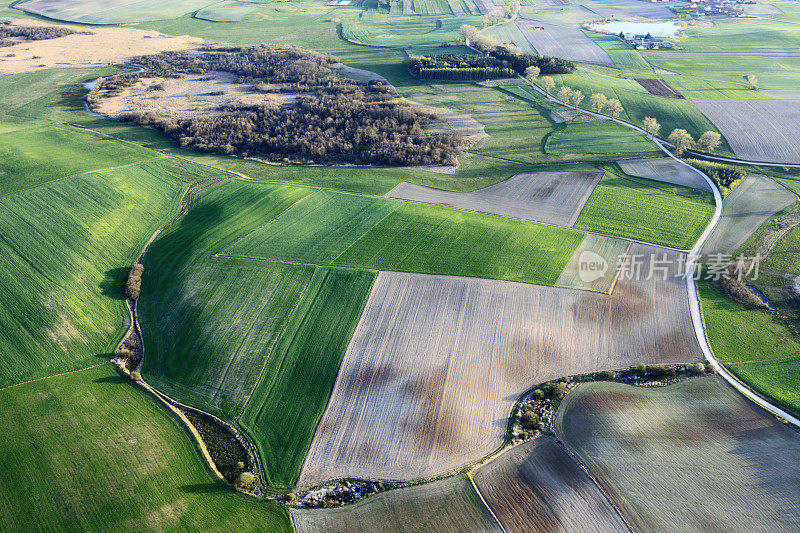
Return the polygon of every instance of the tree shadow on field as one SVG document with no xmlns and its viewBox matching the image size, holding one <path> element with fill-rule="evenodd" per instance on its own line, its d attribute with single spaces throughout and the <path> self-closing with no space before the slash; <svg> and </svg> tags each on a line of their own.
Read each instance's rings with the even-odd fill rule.
<svg viewBox="0 0 800 533">
<path fill-rule="evenodd" d="M 108 353 L 98 353 L 94 356 L 98 359 L 106 361 L 110 360 L 115 357 L 115 353 L 112 352 Z"/>
<path fill-rule="evenodd" d="M 97 378 L 92 381 L 95 383 L 107 383 L 120 384 L 128 382 L 129 380 L 118 375 L 111 375 L 113 376 L 108 376 Z"/>
<path fill-rule="evenodd" d="M 99 286 L 102 295 L 113 299 L 124 300 L 124 288 L 128 273 L 131 267 L 129 266 L 110 269 L 105 272 L 104 277 Z"/>
<path fill-rule="evenodd" d="M 200 483 L 196 484 L 179 486 L 181 492 L 193 494 L 206 494 L 228 492 L 228 489 L 216 483 Z"/>
</svg>

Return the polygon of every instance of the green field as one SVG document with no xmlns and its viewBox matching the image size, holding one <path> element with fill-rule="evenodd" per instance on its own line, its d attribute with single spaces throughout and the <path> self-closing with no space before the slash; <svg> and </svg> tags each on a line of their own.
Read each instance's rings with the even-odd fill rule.
<svg viewBox="0 0 800 533">
<path fill-rule="evenodd" d="M 146 272 L 139 304 L 139 314 L 147 352 L 144 368 L 145 378 L 160 390 L 182 401 L 232 420 L 240 414 L 279 332 L 311 276 L 312 268 L 230 259 L 213 259 L 212 255 L 244 231 L 252 230 L 309 193 L 308 189 L 276 184 L 267 184 L 234 180 L 211 187 L 197 199 L 188 213 L 154 242 L 145 258 Z"/>
<path fill-rule="evenodd" d="M 660 153 L 653 142 L 645 135 L 622 125 L 608 121 L 597 120 L 583 123 L 569 123 L 547 136 L 544 147 L 545 151 L 550 154 L 651 154 Z"/>
<path fill-rule="evenodd" d="M 617 36 L 603 34 L 591 31 L 584 31 L 586 35 L 605 50 L 613 61 L 614 66 L 626 72 L 648 74 L 652 74 L 652 68 L 648 62 L 644 59 L 640 53 L 621 41 Z"/>
<path fill-rule="evenodd" d="M 726 366 L 739 378 L 756 390 L 775 400 L 784 407 L 796 413 L 800 413 L 800 355 L 784 359 L 772 359 L 764 361 L 735 363 Z"/>
<path fill-rule="evenodd" d="M 72 175 L 98 169 L 122 166 L 160 156 L 156 152 L 127 143 L 122 142 L 103 135 L 63 126 L 46 126 L 4 133 L 0 133 L 0 196 Z"/>
<path fill-rule="evenodd" d="M 589 199 L 575 224 L 576 228 L 604 233 L 690 250 L 714 214 L 714 201 L 711 193 L 696 193 L 685 187 L 606 172 Z"/>
<path fill-rule="evenodd" d="M 175 0 L 165 3 L 155 3 L 144 0 L 113 0 L 109 1 L 95 0 L 67 0 L 60 2 L 48 2 L 44 0 L 24 0 L 15 4 L 16 9 L 20 9 L 52 19 L 89 24 L 116 24 L 167 19 L 171 19 L 196 10 L 213 3 L 213 0 Z"/>
<path fill-rule="evenodd" d="M 226 248 L 225 253 L 232 256 L 267 258 L 277 260 L 316 264 L 330 264 L 365 233 L 399 207 L 403 203 L 396 200 L 355 195 L 322 190 L 302 199 L 278 217 Z"/>
<path fill-rule="evenodd" d="M 496 38 L 500 43 L 513 43 L 526 53 L 536 54 L 537 52 L 523 34 L 515 22 L 509 22 L 489 29 L 482 34 Z"/>
<path fill-rule="evenodd" d="M 318 423 L 322 416 L 333 388 L 344 353 L 364 307 L 376 274 L 370 271 L 330 268 L 318 268 L 267 361 L 255 390 L 241 417 L 241 423 L 254 438 L 262 459 L 267 483 L 272 487 L 291 488 L 296 482 Z"/>
<path fill-rule="evenodd" d="M 245 19 L 259 10 L 263 6 L 257 3 L 242 2 L 230 0 L 211 5 L 197 11 L 194 15 L 197 18 L 215 22 L 238 22 Z"/>
<path fill-rule="evenodd" d="M 583 237 L 579 232 L 496 216 L 422 204 L 398 203 L 381 198 L 370 198 L 326 192 L 317 194 L 296 204 L 271 223 L 264 225 L 227 248 L 221 254 L 227 256 L 370 268 L 374 269 L 484 277 L 553 285 Z M 362 217 L 351 224 L 342 224 L 352 211 Z M 315 220 L 317 225 L 310 227 L 308 220 Z"/>
<path fill-rule="evenodd" d="M 0 328 L 0 386 L 88 366 L 108 358 L 125 331 L 129 316 L 122 296 L 122 285 L 128 270 L 153 232 L 173 215 L 185 184 L 181 183 L 181 174 L 167 158 L 118 169 L 80 175 L 25 190 L 0 198 L 0 226 L 4 229 L 0 244 L 0 323 L 16 326 Z"/>
<path fill-rule="evenodd" d="M 753 308 L 731 299 L 710 281 L 700 280 L 698 284 L 698 291 L 701 301 L 703 316 L 709 342 L 717 358 L 724 363 L 782 358 L 800 355 L 800 339 L 772 312 L 762 309 Z"/>
<path fill-rule="evenodd" d="M 66 375 L 49 378 L 0 391 L 3 413 L 0 419 L 0 432 L 3 436 L 0 457 L 0 530 L 7 531 L 117 531 L 123 530 L 292 531 L 286 510 L 272 503 L 256 502 L 237 495 L 232 490 L 213 479 L 203 464 L 188 434 L 156 402 L 106 365 Z"/>
</svg>

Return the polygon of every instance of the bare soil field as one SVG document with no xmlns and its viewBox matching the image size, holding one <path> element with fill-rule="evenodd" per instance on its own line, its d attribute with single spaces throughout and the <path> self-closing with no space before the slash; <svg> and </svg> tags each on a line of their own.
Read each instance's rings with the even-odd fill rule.
<svg viewBox="0 0 800 533">
<path fill-rule="evenodd" d="M 594 234 L 587 234 L 575 252 L 554 286 L 560 287 L 580 289 L 606 293 L 610 293 L 616 281 L 622 257 L 626 254 L 631 242 L 623 239 Z M 595 270 L 598 263 L 606 265 L 606 269 L 601 271 Z"/>
<path fill-rule="evenodd" d="M 123 62 L 129 58 L 139 55 L 192 48 L 202 43 L 202 39 L 188 36 L 172 37 L 153 31 L 123 28 L 87 28 L 83 26 L 66 26 L 79 32 L 59 38 L 35 41 L 28 41 L 3 48 L 3 52 L 0 56 L 0 74 L 13 74 L 69 65 L 80 66 L 90 66 Z M 16 19 L 12 24 L 18 26 L 31 26 L 40 27 L 55 26 L 43 22 L 25 19 Z"/>
<path fill-rule="evenodd" d="M 615 532 L 628 531 L 627 526 L 599 488 L 562 447 L 554 437 L 542 436 L 510 449 L 475 472 L 473 478 L 481 494 L 507 532 L 546 531 L 587 532 Z"/>
<path fill-rule="evenodd" d="M 346 353 L 328 407 L 319 425 L 299 479 L 299 486 L 311 486 L 329 479 L 347 477 L 392 480 L 410 480 L 449 471 L 488 454 L 502 442 L 510 409 L 518 395 L 536 384 L 565 375 L 633 365 L 643 362 L 676 362 L 697 360 L 700 356 L 688 308 L 688 297 L 684 280 L 672 277 L 674 263 L 667 277 L 648 279 L 619 279 L 612 295 L 558 288 L 484 279 L 389 272 L 380 272 Z M 626 269 L 630 271 L 634 256 L 642 263 L 645 278 L 654 252 L 676 260 L 680 254 L 635 243 L 629 252 Z"/>
<path fill-rule="evenodd" d="M 723 200 L 723 209 L 720 221 L 702 248 L 702 254 L 732 254 L 768 219 L 791 204 L 798 199 L 792 192 L 765 176 L 756 174 L 749 174 L 736 189 Z"/>
<path fill-rule="evenodd" d="M 629 159 L 616 161 L 624 172 L 630 175 L 698 189 L 708 191 L 712 190 L 707 182 L 696 172 L 684 165 L 668 157 L 657 157 L 653 158 Z"/>
<path fill-rule="evenodd" d="M 696 100 L 692 101 L 714 124 L 723 134 L 736 155 L 747 160 L 785 163 L 800 163 L 800 145 L 797 141 L 800 137 L 800 100 L 757 99 L 755 100 Z"/>
<path fill-rule="evenodd" d="M 676 99 L 685 99 L 685 97 L 672 87 L 668 83 L 662 79 L 641 78 L 637 78 L 634 80 L 638 83 L 650 93 L 654 95 L 659 96 Z"/>
<path fill-rule="evenodd" d="M 556 433 L 582 460 L 636 531 L 797 531 L 800 527 L 800 508 L 798 504 L 800 481 L 800 435 L 740 395 L 718 376 L 690 379 L 664 388 L 642 388 L 607 382 L 580 385 L 562 401 L 556 421 Z"/>
<path fill-rule="evenodd" d="M 496 521 L 480 499 L 466 475 L 462 474 L 454 477 L 425 484 L 382 493 L 355 504 L 339 508 L 311 509 L 292 509 L 291 514 L 297 533 L 355 533 L 423 531 L 441 533 L 481 532 L 502 531 Z"/>
<path fill-rule="evenodd" d="M 557 25 L 543 22 L 524 19 L 518 19 L 517 24 L 525 37 L 536 51 L 540 54 L 572 60 L 612 65 L 613 61 L 605 50 L 592 40 L 581 30 L 577 28 Z"/>
<path fill-rule="evenodd" d="M 571 227 L 575 222 L 587 200 L 602 176 L 602 172 L 522 172 L 503 182 L 470 193 L 462 193 L 436 189 L 406 182 L 402 182 L 386 195 L 388 197 L 441 205 L 495 214 L 503 216 Z"/>
</svg>

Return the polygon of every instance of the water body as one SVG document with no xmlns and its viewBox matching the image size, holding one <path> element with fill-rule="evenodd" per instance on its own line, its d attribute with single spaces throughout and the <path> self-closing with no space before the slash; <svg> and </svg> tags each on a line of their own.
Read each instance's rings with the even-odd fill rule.
<svg viewBox="0 0 800 533">
<path fill-rule="evenodd" d="M 762 292 L 755 287 L 750 284 L 748 287 L 752 293 L 762 301 L 768 308 L 772 310 L 776 310 L 777 308 Z"/>
<path fill-rule="evenodd" d="M 640 22 L 612 21 L 607 23 L 599 24 L 591 26 L 593 30 L 604 32 L 610 32 L 616 34 L 622 33 L 645 34 L 649 33 L 653 37 L 669 38 L 676 37 L 682 27 L 678 23 L 666 21 L 662 22 Z"/>
</svg>

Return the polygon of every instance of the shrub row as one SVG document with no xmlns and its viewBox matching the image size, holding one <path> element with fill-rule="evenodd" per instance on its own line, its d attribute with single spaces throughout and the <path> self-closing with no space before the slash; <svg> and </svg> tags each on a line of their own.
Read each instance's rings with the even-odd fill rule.
<svg viewBox="0 0 800 533">
<path fill-rule="evenodd" d="M 729 165 L 696 159 L 688 159 L 689 163 L 702 171 L 715 181 L 718 186 L 726 193 L 734 189 L 746 176 L 746 172 L 739 168 Z"/>
<path fill-rule="evenodd" d="M 216 467 L 227 481 L 231 483 L 236 482 L 240 475 L 247 471 L 248 456 L 245 449 L 236 437 L 209 417 L 191 410 L 185 410 L 184 413 L 200 435 Z"/>
<path fill-rule="evenodd" d="M 66 27 L 47 26 L 43 27 L 19 26 L 14 26 L 7 24 L 0 24 L 0 47 L 11 46 L 19 43 L 19 39 L 13 39 L 21 37 L 28 41 L 32 41 L 52 39 L 78 33 L 81 34 L 91 34 L 91 32 L 78 32 Z"/>
<path fill-rule="evenodd" d="M 144 270 L 144 266 L 140 263 L 135 263 L 129 272 L 125 287 L 125 298 L 135 300 L 140 296 L 142 277 Z"/>
</svg>

